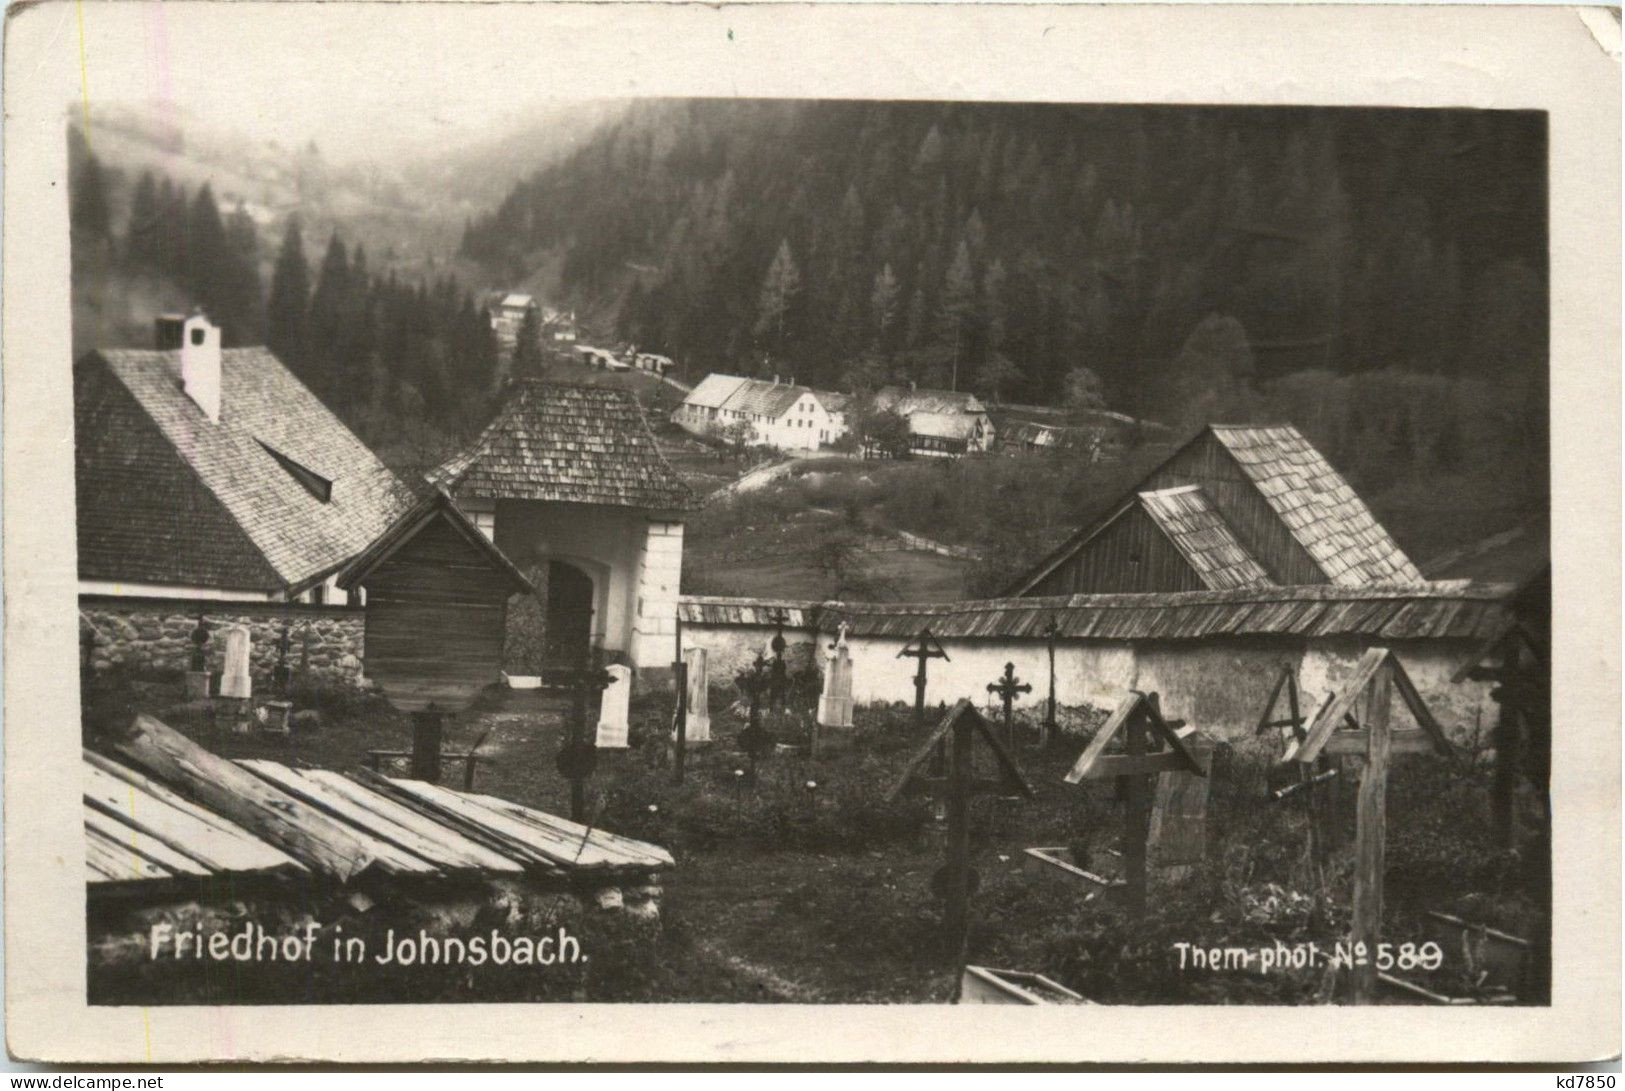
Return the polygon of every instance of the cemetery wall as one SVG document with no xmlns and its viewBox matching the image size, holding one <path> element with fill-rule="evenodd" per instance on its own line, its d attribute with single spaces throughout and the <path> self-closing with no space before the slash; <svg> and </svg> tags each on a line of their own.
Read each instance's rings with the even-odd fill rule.
<svg viewBox="0 0 1625 1091">
<path fill-rule="evenodd" d="M 1132 689 L 1159 692 L 1164 713 L 1212 733 L 1238 741 L 1252 735 L 1268 695 L 1284 665 L 1297 668 L 1304 715 L 1311 715 L 1329 692 L 1335 691 L 1373 641 L 1355 637 L 1283 638 L 1221 636 L 1195 640 L 1070 640 L 1057 646 L 1056 691 L 1059 705 L 1112 708 Z M 1012 662 L 1019 678 L 1034 688 L 1017 701 L 1017 707 L 1039 706 L 1048 696 L 1047 646 L 1041 638 L 942 638 L 949 660 L 931 659 L 928 669 L 927 700 L 932 706 L 966 697 L 980 703 L 989 700 L 986 688 Z M 1463 738 L 1495 716 L 1488 683 L 1452 683 L 1451 676 L 1476 647 L 1471 639 L 1441 638 L 1379 642 L 1394 649 L 1428 705 L 1450 733 Z M 897 658 L 902 639 L 850 636 L 855 703 L 914 702 L 914 660 Z M 724 688 L 771 638 L 773 629 L 760 626 L 689 622 L 683 625 L 683 646 L 707 648 L 711 686 Z M 793 670 L 805 666 L 815 647 L 805 632 L 786 632 Z M 1398 712 L 1395 725 L 1410 726 L 1409 713 Z"/>
<path fill-rule="evenodd" d="M 278 658 L 278 645 L 285 623 L 291 628 L 289 663 L 296 679 L 306 669 L 312 677 L 330 681 L 354 683 L 361 682 L 365 624 L 363 608 L 270 602 L 255 603 L 81 595 L 80 621 L 93 627 L 98 637 L 91 665 L 98 671 L 119 667 L 141 670 L 183 671 L 189 668 L 192 649 L 190 637 L 200 613 L 215 630 L 207 647 L 209 669 L 217 671 L 223 667 L 224 645 L 218 631 L 221 625 L 242 625 L 249 629 L 251 672 L 257 681 L 269 680 Z"/>
</svg>

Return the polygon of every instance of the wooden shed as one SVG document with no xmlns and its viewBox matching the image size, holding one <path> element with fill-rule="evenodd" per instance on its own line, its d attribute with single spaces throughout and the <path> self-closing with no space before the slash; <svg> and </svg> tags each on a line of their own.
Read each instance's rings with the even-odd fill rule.
<svg viewBox="0 0 1625 1091">
<path fill-rule="evenodd" d="M 365 589 L 364 673 L 379 684 L 392 704 L 404 711 L 419 711 L 431 704 L 448 712 L 466 705 L 481 689 L 499 681 L 509 595 L 534 592 L 530 582 L 462 511 L 445 491 L 437 489 L 411 508 L 337 576 L 338 585 L 348 590 Z"/>
</svg>

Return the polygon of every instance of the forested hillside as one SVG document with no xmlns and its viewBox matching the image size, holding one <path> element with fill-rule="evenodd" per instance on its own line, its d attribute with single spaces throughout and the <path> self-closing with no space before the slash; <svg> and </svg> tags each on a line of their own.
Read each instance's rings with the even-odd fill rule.
<svg viewBox="0 0 1625 1091">
<path fill-rule="evenodd" d="M 559 259 L 568 301 L 609 319 L 623 336 L 678 357 L 693 375 L 716 369 L 794 373 L 800 381 L 851 386 L 895 375 L 1037 402 L 1057 401 L 1070 370 L 1092 368 L 1113 408 L 1176 420 L 1217 389 L 1220 404 L 1286 374 L 1312 369 L 1338 374 L 1395 369 L 1505 384 L 1544 374 L 1546 335 L 1545 123 L 1542 114 L 1470 111 L 1231 109 L 681 100 L 638 103 L 564 160 L 520 184 L 494 212 L 469 224 L 463 252 L 514 279 L 546 258 Z M 1209 315 L 1234 320 L 1245 344 L 1186 345 Z"/>
</svg>

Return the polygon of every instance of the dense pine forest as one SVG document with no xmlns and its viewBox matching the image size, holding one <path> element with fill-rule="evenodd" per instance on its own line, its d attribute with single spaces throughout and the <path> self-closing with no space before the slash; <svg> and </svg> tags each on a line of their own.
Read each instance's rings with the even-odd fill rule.
<svg viewBox="0 0 1625 1091">
<path fill-rule="evenodd" d="M 1074 368 L 1092 369 L 1112 407 L 1165 418 L 1188 413 L 1194 393 L 1251 386 L 1312 368 L 1343 374 L 1386 369 L 1505 382 L 1545 370 L 1545 120 L 1540 114 L 1473 111 L 1226 109 L 703 100 L 637 103 L 571 156 L 523 183 L 489 216 L 468 225 L 464 252 L 514 280 L 554 258 L 568 302 L 607 317 L 620 334 L 686 361 L 692 374 L 728 368 L 838 386 L 894 376 L 1034 402 L 1058 402 Z"/>
<path fill-rule="evenodd" d="M 266 344 L 321 398 L 388 459 L 407 469 L 432 463 L 486 418 L 494 395 L 498 347 L 482 304 L 451 276 L 416 281 L 370 270 L 366 250 L 336 232 L 309 251 L 298 214 L 290 218 L 276 247 L 263 245 L 253 218 L 242 206 L 223 214 L 209 182 L 193 189 L 149 169 L 134 177 L 102 163 L 75 129 L 69 140 L 76 348 L 151 345 L 151 319 L 164 310 L 200 308 L 221 326 L 225 346 Z"/>
</svg>

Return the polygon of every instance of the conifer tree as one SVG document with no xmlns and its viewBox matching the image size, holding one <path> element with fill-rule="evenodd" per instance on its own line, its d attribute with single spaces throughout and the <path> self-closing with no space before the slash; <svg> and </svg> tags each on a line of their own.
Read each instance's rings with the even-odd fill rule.
<svg viewBox="0 0 1625 1091">
<path fill-rule="evenodd" d="M 300 221 L 295 215 L 289 221 L 274 269 L 267 309 L 267 343 L 270 349 L 297 374 L 307 374 L 308 350 L 307 312 L 309 292 L 309 272 L 303 250 Z"/>
</svg>

